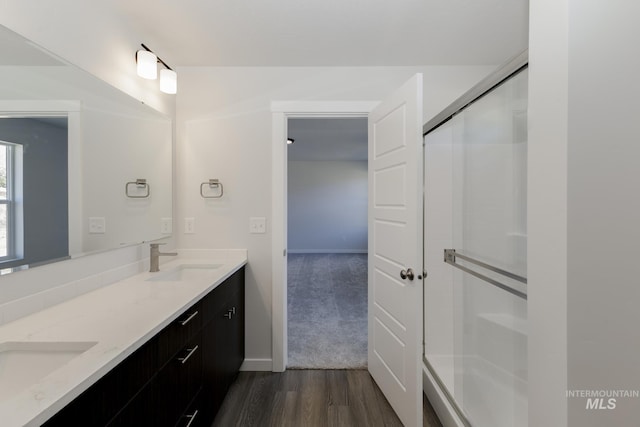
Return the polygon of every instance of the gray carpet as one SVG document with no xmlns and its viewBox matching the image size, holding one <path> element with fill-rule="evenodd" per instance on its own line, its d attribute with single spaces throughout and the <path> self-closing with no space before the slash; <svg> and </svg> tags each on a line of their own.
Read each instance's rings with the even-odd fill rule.
<svg viewBox="0 0 640 427">
<path fill-rule="evenodd" d="M 288 368 L 299 369 L 348 369 L 367 368 L 367 254 L 289 254 L 288 259 Z"/>
</svg>

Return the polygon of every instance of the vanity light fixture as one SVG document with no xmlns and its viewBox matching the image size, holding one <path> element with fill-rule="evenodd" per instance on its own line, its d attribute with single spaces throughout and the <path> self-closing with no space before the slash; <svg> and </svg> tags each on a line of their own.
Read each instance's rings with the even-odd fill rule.
<svg viewBox="0 0 640 427">
<path fill-rule="evenodd" d="M 292 138 L 287 138 L 287 144 L 290 145 L 294 143 L 296 141 Z"/>
<path fill-rule="evenodd" d="M 165 93 L 170 94 L 177 94 L 177 73 L 170 69 L 162 69 L 160 72 L 160 90 Z"/>
<path fill-rule="evenodd" d="M 138 50 L 136 54 L 137 70 L 137 74 L 141 77 L 147 79 L 155 80 L 157 77 L 157 57 L 153 52 L 145 50 Z"/>
<path fill-rule="evenodd" d="M 142 43 L 141 45 L 143 49 L 136 51 L 137 73 L 138 75 L 143 78 L 155 80 L 158 76 L 157 65 L 159 63 L 165 67 L 160 70 L 160 90 L 165 93 L 172 94 L 177 93 L 177 73 L 146 46 Z"/>
</svg>

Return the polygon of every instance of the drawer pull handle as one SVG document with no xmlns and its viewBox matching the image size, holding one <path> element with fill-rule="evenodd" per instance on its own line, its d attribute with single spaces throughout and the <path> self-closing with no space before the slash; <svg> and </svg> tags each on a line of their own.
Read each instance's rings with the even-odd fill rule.
<svg viewBox="0 0 640 427">
<path fill-rule="evenodd" d="M 232 308 L 227 310 L 227 313 L 226 313 L 222 316 L 226 318 L 229 320 L 231 320 L 234 314 L 235 316 L 236 312 L 236 308 L 234 307 Z"/>
<path fill-rule="evenodd" d="M 194 318 L 194 317 L 200 312 L 196 311 L 190 315 L 184 320 L 180 321 L 181 326 L 184 326 Z"/>
<path fill-rule="evenodd" d="M 193 414 L 184 416 L 189 419 L 189 421 L 186 426 L 186 427 L 190 427 L 198 413 L 198 410 L 195 410 Z"/>
<path fill-rule="evenodd" d="M 182 364 L 186 363 L 189 358 L 193 355 L 198 348 L 198 345 L 196 345 L 196 346 L 190 349 L 187 349 L 188 353 L 185 357 L 178 358 L 177 360 L 181 362 Z"/>
<path fill-rule="evenodd" d="M 222 316 L 226 318 L 229 320 L 231 320 L 234 314 L 235 316 L 236 312 L 236 307 L 232 307 L 232 308 L 227 310 L 227 313 Z"/>
</svg>

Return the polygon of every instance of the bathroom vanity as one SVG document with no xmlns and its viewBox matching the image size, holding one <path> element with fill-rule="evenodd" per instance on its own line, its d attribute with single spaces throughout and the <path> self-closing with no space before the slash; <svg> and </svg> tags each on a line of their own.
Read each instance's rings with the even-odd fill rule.
<svg viewBox="0 0 640 427">
<path fill-rule="evenodd" d="M 211 424 L 244 359 L 244 266 L 246 262 L 246 251 L 231 251 L 215 259 L 183 256 L 162 265 L 160 273 L 145 272 L 0 327 L 0 343 L 19 343 L 25 348 L 32 348 L 35 357 L 42 353 L 42 360 L 69 354 L 69 359 L 41 378 L 34 378 L 31 384 L 16 384 L 15 394 L 8 391 L 0 402 L 0 417 L 4 426 L 152 426 L 207 426 Z"/>
<path fill-rule="evenodd" d="M 25 270 L 4 279 L 0 302 L 0 426 L 162 426 L 210 424 L 244 358 L 244 267 L 248 258 L 245 250 L 186 250 L 152 274 L 139 245 L 170 236 L 172 225 L 173 117 L 162 114 L 0 25 L 0 80 L 9 83 L 0 85 L 0 151 L 19 174 L 7 176 L 7 195 L 19 194 L 18 203 L 8 199 L 5 206 L 17 206 L 0 218 L 12 239 L 0 239 L 3 275 L 10 269 Z M 115 249 L 113 254 L 81 258 L 85 255 Z"/>
<path fill-rule="evenodd" d="M 244 269 L 243 267 L 186 310 L 177 318 L 47 422 L 45 427 L 78 425 L 95 426 L 136 426 L 151 425 L 161 427 L 210 425 L 231 383 L 235 377 L 244 359 Z"/>
</svg>

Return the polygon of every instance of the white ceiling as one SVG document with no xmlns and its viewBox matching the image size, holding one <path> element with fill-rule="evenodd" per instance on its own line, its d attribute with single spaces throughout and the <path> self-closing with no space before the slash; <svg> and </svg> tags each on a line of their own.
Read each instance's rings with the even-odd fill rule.
<svg viewBox="0 0 640 427">
<path fill-rule="evenodd" d="M 487 65 L 498 64 L 526 48 L 528 29 L 528 0 L 179 0 L 114 0 L 113 5 L 124 20 L 148 38 L 143 41 L 171 66 L 338 66 L 447 65 Z"/>
<path fill-rule="evenodd" d="M 367 160 L 368 156 L 367 131 L 367 118 L 299 118 L 288 120 L 288 136 L 296 141 L 288 147 L 288 160 L 297 161 L 326 161 Z"/>
</svg>

